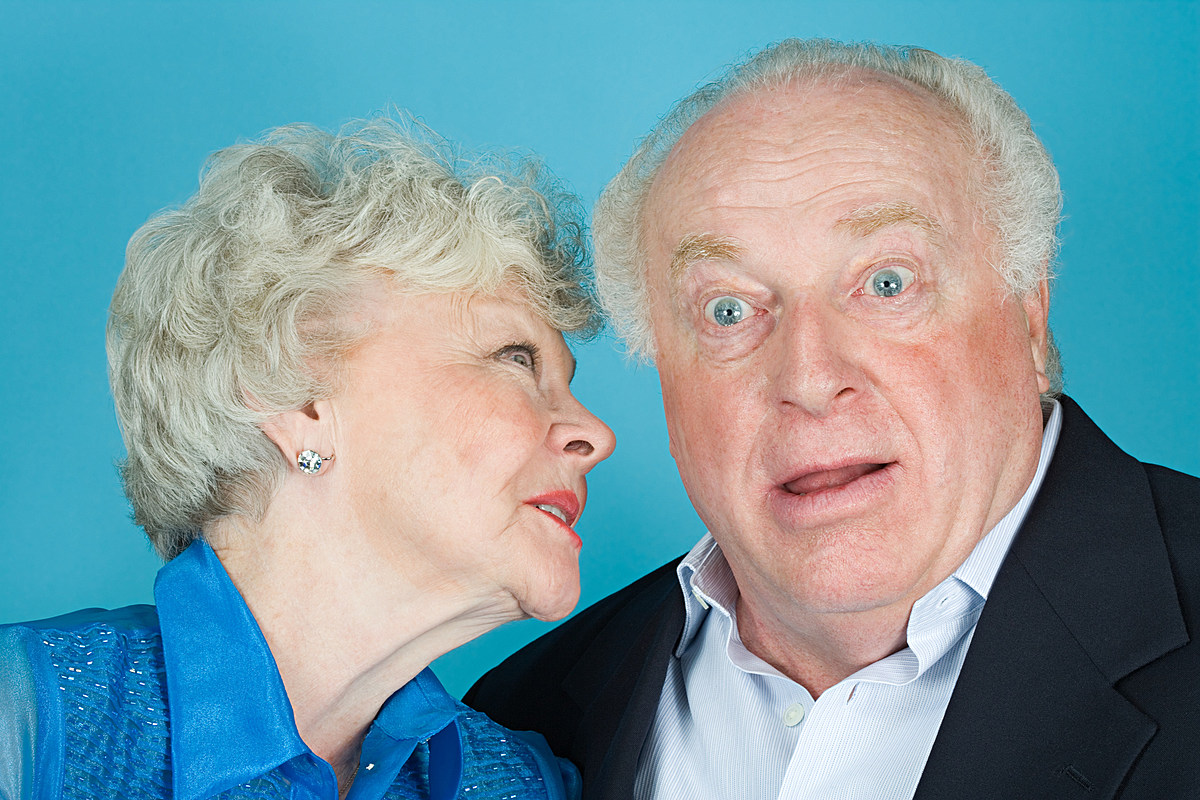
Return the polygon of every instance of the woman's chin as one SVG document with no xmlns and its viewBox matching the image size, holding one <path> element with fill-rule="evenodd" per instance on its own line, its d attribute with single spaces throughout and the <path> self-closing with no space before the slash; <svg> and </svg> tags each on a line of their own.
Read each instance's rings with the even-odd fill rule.
<svg viewBox="0 0 1200 800">
<path fill-rule="evenodd" d="M 580 585 L 577 574 L 573 581 L 554 587 L 543 587 L 546 591 L 525 597 L 520 604 L 523 612 L 529 617 L 545 622 L 555 622 L 568 616 L 578 604 L 580 596 Z"/>
</svg>

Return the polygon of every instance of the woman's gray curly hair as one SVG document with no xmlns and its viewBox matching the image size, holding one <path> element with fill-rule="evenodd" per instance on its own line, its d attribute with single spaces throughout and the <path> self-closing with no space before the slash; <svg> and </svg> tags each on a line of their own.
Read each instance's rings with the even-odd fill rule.
<svg viewBox="0 0 1200 800">
<path fill-rule="evenodd" d="M 1051 275 L 1062 205 L 1058 174 L 1025 113 L 980 67 L 962 59 L 948 59 L 925 49 L 816 39 L 791 39 L 769 46 L 678 102 L 640 143 L 630 160 L 604 190 L 596 205 L 593 218 L 597 290 L 602 305 L 631 356 L 652 360 L 655 352 L 645 280 L 646 267 L 641 224 L 646 198 L 662 164 L 685 131 L 723 100 L 796 80 L 846 77 L 849 71 L 859 69 L 892 75 L 924 89 L 962 117 L 970 141 L 984 167 L 980 201 L 985 217 L 999 236 L 1002 260 L 998 266 L 1012 292 L 1023 297 Z M 1058 396 L 1063 388 L 1059 354 L 1051 338 L 1047 366 L 1051 387 L 1048 396 Z"/>
<path fill-rule="evenodd" d="M 155 214 L 132 237 L 110 309 L 107 339 L 111 385 L 128 455 L 121 472 L 135 516 L 164 560 L 179 554 L 213 519 L 232 514 L 260 517 L 289 466 L 259 426 L 270 416 L 332 395 L 338 380 L 337 357 L 368 332 L 348 322 L 366 284 L 384 279 L 399 292 L 493 293 L 504 287 L 514 287 L 552 327 L 585 336 L 599 327 L 589 287 L 579 204 L 532 158 L 463 159 L 445 142 L 414 121 L 381 118 L 347 124 L 337 135 L 304 125 L 287 126 L 213 154 L 203 170 L 198 191 L 182 207 Z"/>
</svg>

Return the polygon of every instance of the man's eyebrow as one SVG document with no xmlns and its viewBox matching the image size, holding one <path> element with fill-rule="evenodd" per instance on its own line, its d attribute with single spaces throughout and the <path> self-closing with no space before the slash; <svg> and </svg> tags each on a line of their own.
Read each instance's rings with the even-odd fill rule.
<svg viewBox="0 0 1200 800">
<path fill-rule="evenodd" d="M 690 266 L 697 261 L 712 259 L 720 259 L 729 260 L 738 258 L 742 252 L 741 246 L 733 239 L 705 234 L 689 234 L 682 239 L 673 252 L 669 268 L 669 275 L 672 280 L 678 281 Z"/>
<path fill-rule="evenodd" d="M 842 217 L 835 224 L 835 228 L 844 229 L 861 236 L 866 236 L 888 227 L 899 225 L 910 225 L 920 228 L 936 239 L 943 239 L 945 235 L 944 228 L 937 220 L 921 211 L 914 205 L 906 201 L 890 201 L 876 204 L 857 209 Z"/>
</svg>

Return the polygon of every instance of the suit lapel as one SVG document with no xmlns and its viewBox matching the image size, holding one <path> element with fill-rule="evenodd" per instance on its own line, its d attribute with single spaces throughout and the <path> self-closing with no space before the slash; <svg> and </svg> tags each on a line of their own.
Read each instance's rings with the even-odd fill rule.
<svg viewBox="0 0 1200 800">
<path fill-rule="evenodd" d="M 672 570 L 668 579 L 655 588 L 653 601 L 628 610 L 638 620 L 631 625 L 627 615 L 616 618 L 594 641 L 564 681 L 564 689 L 583 709 L 576 741 L 571 749 L 584 778 L 584 800 L 627 800 L 631 797 L 641 748 L 656 713 L 670 655 L 677 643 L 684 623 L 684 609 L 680 589 Z M 620 654 L 614 663 L 613 653 Z"/>
<path fill-rule="evenodd" d="M 1046 480 L 993 586 L 915 797 L 921 800 L 948 798 L 1112 798 L 1158 726 L 1113 688 L 1121 678 L 1188 641 L 1144 468 L 1110 442 L 1074 403 L 1064 398 L 1063 429 Z"/>
</svg>

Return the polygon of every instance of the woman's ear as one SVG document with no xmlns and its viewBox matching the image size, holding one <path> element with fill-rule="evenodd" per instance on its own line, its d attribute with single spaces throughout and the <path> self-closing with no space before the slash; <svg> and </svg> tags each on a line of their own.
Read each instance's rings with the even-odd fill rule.
<svg viewBox="0 0 1200 800">
<path fill-rule="evenodd" d="M 320 400 L 298 409 L 273 415 L 261 424 L 261 429 L 276 446 L 287 463 L 295 465 L 300 454 L 311 450 L 327 461 L 332 460 L 336 447 L 332 404 L 327 400 Z"/>
</svg>

